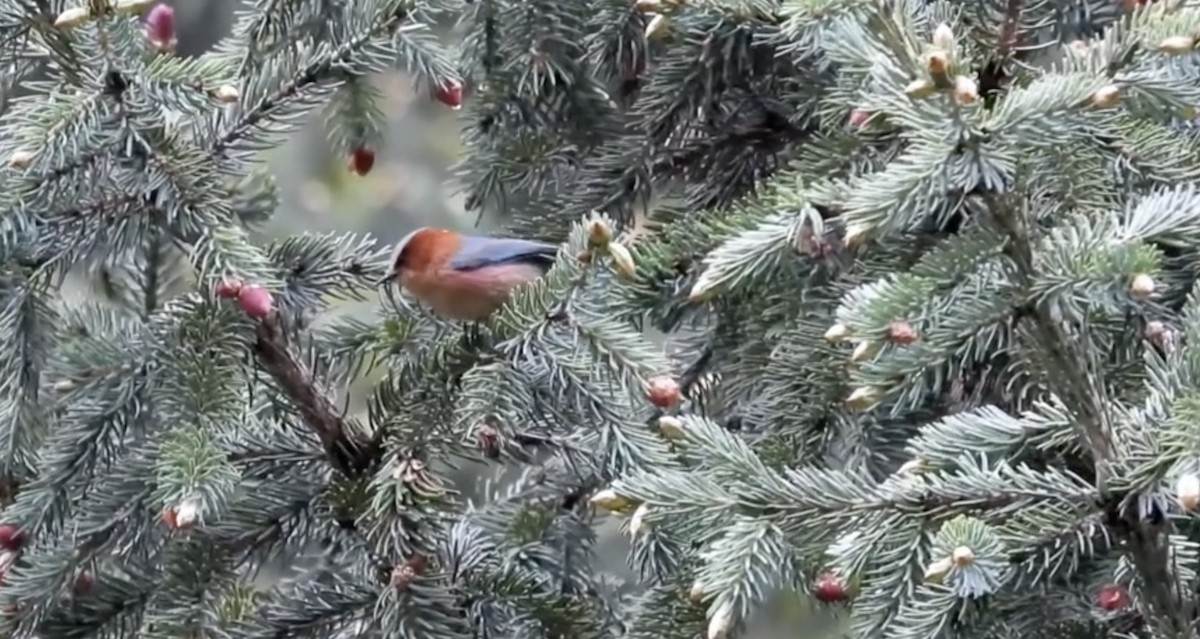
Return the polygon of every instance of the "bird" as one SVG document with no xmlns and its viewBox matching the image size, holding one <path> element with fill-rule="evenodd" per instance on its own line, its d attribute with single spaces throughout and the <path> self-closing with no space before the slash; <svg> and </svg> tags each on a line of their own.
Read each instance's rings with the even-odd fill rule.
<svg viewBox="0 0 1200 639">
<path fill-rule="evenodd" d="M 394 281 L 441 316 L 457 320 L 480 321 L 485 319 L 506 302 L 515 288 L 545 275 L 553 264 L 557 253 L 557 246 L 535 241 L 512 238 L 495 238 L 467 235 L 441 228 L 423 227 L 409 233 L 396 244 L 391 257 L 390 271 L 378 282 L 382 287 Z"/>
</svg>

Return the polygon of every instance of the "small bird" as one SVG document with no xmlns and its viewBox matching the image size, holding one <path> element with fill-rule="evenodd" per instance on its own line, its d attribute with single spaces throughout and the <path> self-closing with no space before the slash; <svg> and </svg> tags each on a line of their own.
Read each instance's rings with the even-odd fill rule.
<svg viewBox="0 0 1200 639">
<path fill-rule="evenodd" d="M 451 319 L 478 321 L 484 319 L 506 302 L 514 288 L 545 275 L 554 262 L 558 247 L 536 241 L 470 236 L 444 229 L 424 227 L 412 232 L 400 240 L 393 251 L 390 272 L 378 282 L 383 285 L 395 280 L 415 297 L 429 305 L 437 313 Z"/>
</svg>

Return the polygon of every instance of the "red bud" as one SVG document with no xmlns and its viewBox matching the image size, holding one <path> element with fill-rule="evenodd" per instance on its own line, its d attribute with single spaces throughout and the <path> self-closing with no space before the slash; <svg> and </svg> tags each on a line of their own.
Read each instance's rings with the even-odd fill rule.
<svg viewBox="0 0 1200 639">
<path fill-rule="evenodd" d="M 652 404 L 660 408 L 669 408 L 675 405 L 679 401 L 681 394 L 681 390 L 675 379 L 667 376 L 654 377 L 648 381 L 647 393 L 647 397 Z"/>
<path fill-rule="evenodd" d="M 1108 611 L 1114 611 L 1119 610 L 1125 607 L 1129 604 L 1129 598 L 1128 593 L 1124 587 L 1118 584 L 1109 583 L 1101 587 L 1097 595 L 1098 604 L 1104 609 Z"/>
<path fill-rule="evenodd" d="M 358 175 L 363 176 L 370 172 L 375 162 L 375 152 L 369 148 L 364 146 L 360 146 L 353 149 L 350 154 L 348 160 L 348 169 Z"/>
<path fill-rule="evenodd" d="M 848 597 L 843 581 L 836 575 L 830 572 L 825 572 L 818 576 L 813 585 L 813 595 L 820 601 L 827 603 L 831 603 L 843 601 Z"/>
<path fill-rule="evenodd" d="M 95 582 L 95 577 L 91 572 L 85 569 L 79 572 L 74 583 L 74 591 L 79 594 L 82 594 L 90 591 Z"/>
<path fill-rule="evenodd" d="M 173 48 L 176 38 L 176 33 L 174 17 L 174 10 L 171 6 L 163 4 L 156 4 L 145 17 L 145 30 L 146 36 L 154 46 L 160 50 L 168 50 Z"/>
<path fill-rule="evenodd" d="M 238 302 L 241 309 L 251 318 L 260 319 L 267 317 L 274 309 L 273 298 L 269 290 L 257 285 L 247 285 L 242 288 L 238 297 Z"/>
<path fill-rule="evenodd" d="M 450 80 L 435 87 L 433 94 L 435 98 L 453 109 L 457 109 L 461 108 L 463 93 L 461 84 L 454 80 Z"/>
<path fill-rule="evenodd" d="M 24 533 L 14 524 L 2 524 L 0 527 L 0 548 L 10 551 L 17 551 L 21 549 L 25 541 Z"/>
</svg>

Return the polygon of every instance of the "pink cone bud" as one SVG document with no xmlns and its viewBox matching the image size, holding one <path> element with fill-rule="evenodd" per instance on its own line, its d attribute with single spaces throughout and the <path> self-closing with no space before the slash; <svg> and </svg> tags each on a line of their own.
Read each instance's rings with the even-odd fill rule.
<svg viewBox="0 0 1200 639">
<path fill-rule="evenodd" d="M 870 117 L 870 113 L 863 109 L 858 108 L 853 110 L 850 114 L 849 121 L 850 126 L 857 128 L 861 127 L 866 124 Z"/>
<path fill-rule="evenodd" d="M 274 310 L 273 297 L 267 289 L 258 285 L 247 285 L 242 287 L 238 297 L 239 306 L 247 316 L 257 319 L 265 318 Z"/>
<path fill-rule="evenodd" d="M 216 297 L 223 299 L 234 299 L 238 298 L 243 287 L 243 283 L 238 279 L 223 278 L 216 286 L 214 290 Z"/>
<path fill-rule="evenodd" d="M 160 50 L 168 50 L 174 47 L 176 36 L 173 7 L 163 4 L 156 4 L 145 17 L 145 28 L 146 36 L 153 45 Z"/>
</svg>

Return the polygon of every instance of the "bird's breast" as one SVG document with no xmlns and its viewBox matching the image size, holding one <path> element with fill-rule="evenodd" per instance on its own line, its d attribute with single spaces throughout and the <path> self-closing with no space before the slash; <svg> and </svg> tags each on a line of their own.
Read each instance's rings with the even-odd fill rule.
<svg viewBox="0 0 1200 639">
<path fill-rule="evenodd" d="M 438 314 L 455 319 L 480 320 L 485 318 L 506 301 L 514 288 L 539 277 L 544 273 L 538 266 L 527 264 L 503 264 L 467 271 L 460 271 L 447 269 L 432 271 L 401 271 L 401 285 L 413 295 L 427 304 Z"/>
</svg>

